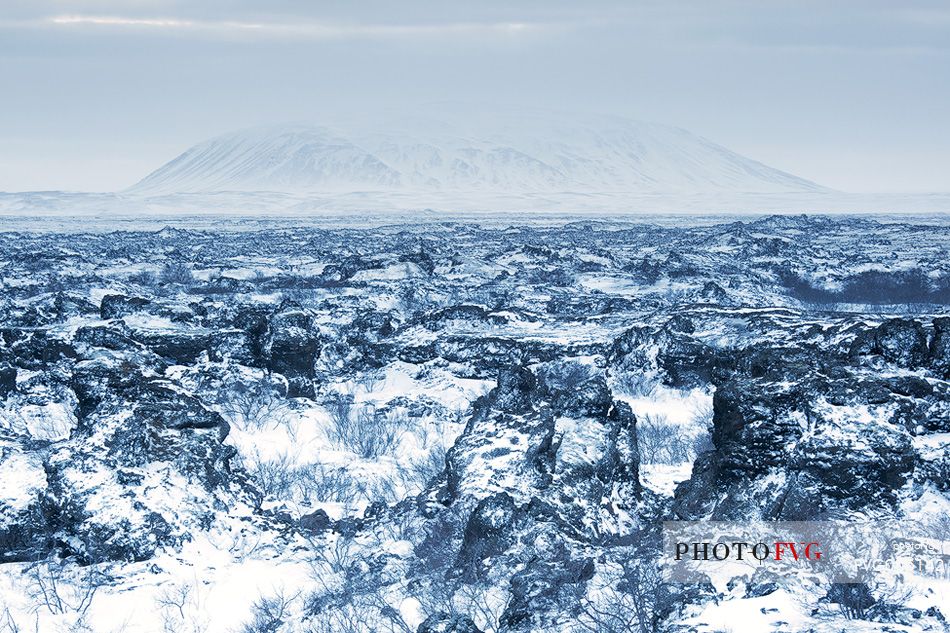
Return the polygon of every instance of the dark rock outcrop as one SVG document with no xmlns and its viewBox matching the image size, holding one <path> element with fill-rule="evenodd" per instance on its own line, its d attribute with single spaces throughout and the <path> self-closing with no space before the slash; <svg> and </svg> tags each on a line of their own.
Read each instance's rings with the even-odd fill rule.
<svg viewBox="0 0 950 633">
<path fill-rule="evenodd" d="M 291 308 L 275 314 L 269 318 L 265 347 L 269 362 L 269 368 L 273 371 L 284 375 L 288 380 L 289 386 L 288 397 L 313 397 L 314 393 L 312 382 L 314 375 L 314 363 L 321 350 L 320 340 L 314 328 L 311 315 L 302 310 Z"/>
<path fill-rule="evenodd" d="M 0 364 L 0 398 L 5 398 L 8 394 L 16 389 L 17 368 L 6 364 Z"/>
<path fill-rule="evenodd" d="M 856 338 L 848 354 L 854 358 L 871 354 L 878 354 L 888 362 L 907 368 L 915 368 L 925 365 L 929 355 L 927 336 L 923 327 L 917 320 L 895 318 L 885 322 L 873 330 L 864 333 Z"/>
<path fill-rule="evenodd" d="M 628 404 L 615 400 L 607 417 L 609 427 L 607 444 L 608 448 L 597 469 L 598 478 L 612 489 L 611 499 L 623 508 L 632 508 L 640 498 L 642 490 L 639 478 L 639 453 L 636 430 L 636 418 Z"/>
<path fill-rule="evenodd" d="M 100 314 L 101 318 L 106 320 L 119 318 L 143 311 L 153 303 L 149 300 L 141 297 L 133 297 L 122 295 L 109 294 L 102 297 L 100 304 Z"/>
<path fill-rule="evenodd" d="M 933 325 L 934 333 L 929 346 L 930 363 L 934 371 L 945 378 L 950 379 L 950 317 L 941 317 L 933 319 Z"/>
<path fill-rule="evenodd" d="M 483 577 L 482 565 L 488 558 L 502 553 L 510 547 L 517 528 L 516 521 L 521 514 L 512 497 L 505 492 L 481 499 L 472 513 L 465 527 L 462 546 L 454 566 L 465 582 L 473 582 Z"/>
<path fill-rule="evenodd" d="M 482 633 L 470 618 L 462 615 L 453 615 L 446 613 L 437 613 L 428 617 L 421 623 L 417 629 L 417 633 Z"/>
<path fill-rule="evenodd" d="M 511 599 L 501 619 L 507 630 L 516 631 L 535 631 L 554 624 L 551 614 L 559 613 L 576 603 L 586 589 L 586 582 L 593 576 L 595 568 L 592 560 L 580 558 L 571 558 L 564 552 L 564 558 L 557 560 L 541 560 L 532 562 L 522 570 L 513 575 L 510 582 Z"/>
</svg>

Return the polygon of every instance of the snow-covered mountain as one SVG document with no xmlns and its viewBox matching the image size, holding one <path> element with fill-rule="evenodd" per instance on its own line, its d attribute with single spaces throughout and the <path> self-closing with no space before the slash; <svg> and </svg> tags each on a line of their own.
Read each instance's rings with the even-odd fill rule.
<svg viewBox="0 0 950 633">
<path fill-rule="evenodd" d="M 477 116 L 420 115 L 370 124 L 339 125 L 331 127 L 296 125 L 249 129 L 226 134 L 196 145 L 134 185 L 129 192 L 151 194 L 233 191 L 338 192 L 374 191 L 473 192 L 504 194 L 576 192 L 681 193 L 722 192 L 771 193 L 824 191 L 821 186 L 742 156 L 683 129 L 610 117 L 582 117 L 544 112 L 520 112 Z"/>
</svg>

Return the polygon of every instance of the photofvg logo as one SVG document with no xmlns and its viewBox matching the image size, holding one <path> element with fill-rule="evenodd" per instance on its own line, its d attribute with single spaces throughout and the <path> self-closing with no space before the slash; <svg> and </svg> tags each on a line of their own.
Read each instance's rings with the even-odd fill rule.
<svg viewBox="0 0 950 633">
<path fill-rule="evenodd" d="M 807 542 L 781 541 L 752 543 L 741 541 L 711 543 L 707 541 L 690 543 L 680 542 L 676 543 L 676 560 L 679 561 L 691 556 L 693 561 L 704 560 L 724 561 L 734 557 L 738 562 L 750 557 L 760 562 L 771 559 L 781 562 L 785 556 L 795 561 L 804 560 L 821 560 L 820 542 Z"/>
<path fill-rule="evenodd" d="M 900 524 L 833 521 L 809 522 L 760 522 L 750 523 L 702 521 L 698 522 L 664 522 L 664 548 L 661 566 L 665 579 L 671 582 L 727 582 L 734 578 L 765 572 L 777 579 L 790 576 L 817 575 L 835 583 L 860 583 L 879 573 L 909 575 L 932 575 L 947 568 L 942 563 L 944 551 L 950 552 L 950 544 L 938 535 L 912 530 Z"/>
</svg>

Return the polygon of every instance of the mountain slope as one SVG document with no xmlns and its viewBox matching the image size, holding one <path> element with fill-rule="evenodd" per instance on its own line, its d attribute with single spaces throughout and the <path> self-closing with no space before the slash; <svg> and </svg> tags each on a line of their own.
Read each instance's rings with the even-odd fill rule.
<svg viewBox="0 0 950 633">
<path fill-rule="evenodd" d="M 346 192 L 363 191 L 432 191 L 510 193 L 605 192 L 663 193 L 740 192 L 770 193 L 824 191 L 819 185 L 751 160 L 683 129 L 610 117 L 580 118 L 544 112 L 497 115 L 479 120 L 472 117 L 420 116 L 389 121 L 375 125 L 354 125 L 329 128 L 298 125 L 250 129 L 226 134 L 194 146 L 132 187 L 132 193 L 184 193 L 225 191 Z"/>
</svg>

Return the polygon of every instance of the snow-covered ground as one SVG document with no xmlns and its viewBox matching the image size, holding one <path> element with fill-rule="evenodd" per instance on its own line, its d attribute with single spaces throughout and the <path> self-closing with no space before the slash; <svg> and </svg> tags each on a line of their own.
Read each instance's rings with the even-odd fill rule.
<svg viewBox="0 0 950 633">
<path fill-rule="evenodd" d="M 151 231 L 102 233 L 95 222 L 74 221 L 0 238 L 0 631 L 335 633 L 417 631 L 425 619 L 447 612 L 487 633 L 606 630 L 605 618 L 637 631 L 939 631 L 949 595 L 945 578 L 893 574 L 867 589 L 880 607 L 848 615 L 821 580 L 780 586 L 758 576 L 715 584 L 666 587 L 673 604 L 660 604 L 651 531 L 666 518 L 729 518 L 753 522 L 817 512 L 895 525 L 938 552 L 946 539 L 946 459 L 950 437 L 945 334 L 948 225 L 938 218 L 925 225 L 783 216 L 727 223 L 517 222 L 517 216 L 475 222 L 363 227 L 259 219 L 188 219 Z M 659 619 L 642 630 L 637 604 Z M 901 301 L 882 303 L 903 282 Z"/>
</svg>

